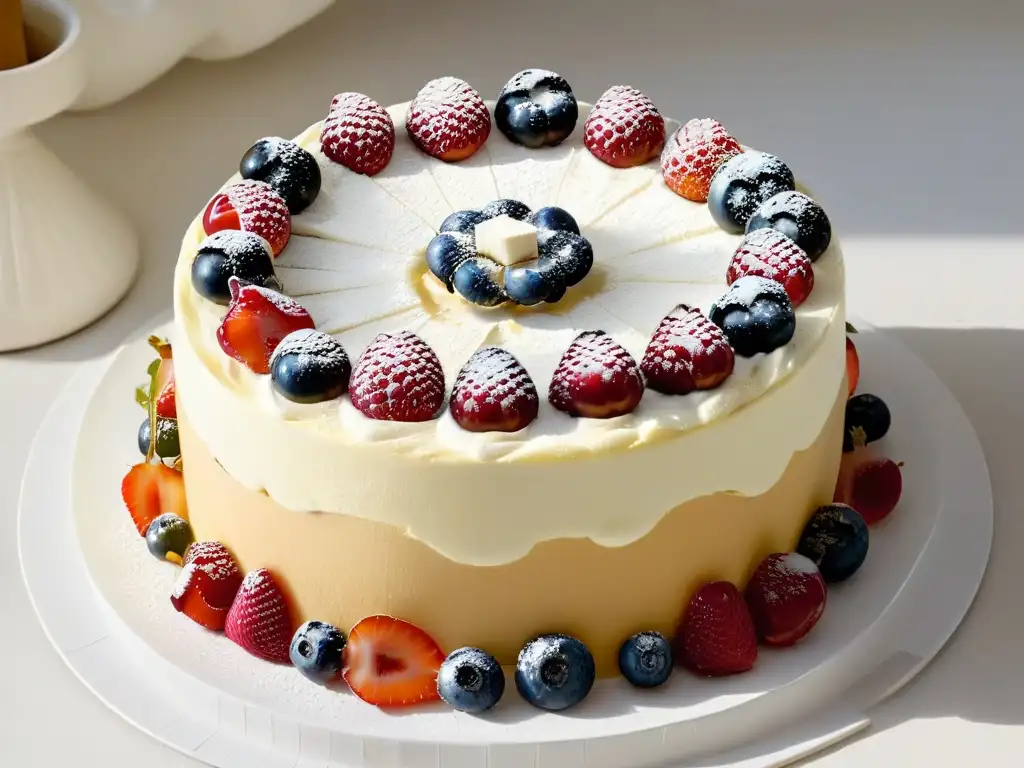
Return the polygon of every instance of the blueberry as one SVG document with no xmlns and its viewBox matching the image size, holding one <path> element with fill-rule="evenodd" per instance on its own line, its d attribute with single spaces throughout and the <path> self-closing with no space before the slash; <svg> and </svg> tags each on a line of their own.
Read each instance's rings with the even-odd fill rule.
<svg viewBox="0 0 1024 768">
<path fill-rule="evenodd" d="M 501 215 L 505 215 L 518 220 L 525 220 L 530 216 L 531 212 L 530 208 L 524 204 L 516 200 L 510 199 L 499 199 L 491 202 L 484 206 L 480 213 L 486 219 L 494 218 Z"/>
<path fill-rule="evenodd" d="M 562 634 L 541 635 L 526 644 L 519 654 L 515 675 L 516 687 L 521 696 L 529 703 L 539 708 L 552 711 L 564 710 L 582 702 L 590 692 L 595 679 L 595 666 L 593 657 L 585 645 L 576 638 Z"/>
<path fill-rule="evenodd" d="M 645 688 L 657 687 L 667 681 L 673 669 L 673 652 L 669 641 L 658 632 L 648 631 L 635 634 L 624 642 L 619 651 L 619 667 L 622 674 L 632 685 Z"/>
<path fill-rule="evenodd" d="M 539 262 L 529 266 L 514 266 L 505 269 L 504 280 L 504 290 L 508 297 L 518 304 L 526 306 L 531 306 L 551 299 L 556 300 L 565 294 L 565 283 L 557 284 L 541 269 Z"/>
<path fill-rule="evenodd" d="M 438 693 L 444 701 L 456 710 L 474 713 L 485 711 L 495 706 L 502 697 L 505 687 L 505 680 L 503 670 L 494 657 L 477 648 L 465 647 L 453 651 L 444 661 L 440 669 L 437 681 Z"/>
<path fill-rule="evenodd" d="M 845 504 L 830 504 L 817 509 L 804 529 L 797 547 L 797 552 L 812 560 L 818 567 L 826 583 L 834 583 L 846 580 L 858 570 L 865 560 L 869 544 L 869 532 L 865 521 L 857 511 Z"/>
<path fill-rule="evenodd" d="M 748 151 L 732 157 L 721 166 L 712 178 L 708 196 L 708 209 L 718 225 L 727 232 L 741 233 L 751 217 L 762 203 L 780 192 L 794 189 L 795 183 L 792 171 L 777 157 L 762 152 Z"/>
<path fill-rule="evenodd" d="M 173 419 L 157 418 L 157 436 L 155 448 L 156 455 L 161 458 L 167 459 L 176 457 L 180 455 L 180 445 L 177 420 Z M 150 439 L 150 421 L 147 416 L 140 425 L 138 433 L 138 445 L 140 452 L 144 455 L 148 454 Z"/>
<path fill-rule="evenodd" d="M 519 73 L 509 80 L 499 94 L 494 112 L 495 123 L 501 132 L 510 140 L 530 148 L 558 145 L 572 133 L 578 120 L 578 105 L 569 83 L 555 72 L 530 68 Z"/>
<path fill-rule="evenodd" d="M 830 244 L 832 232 L 830 221 L 822 207 L 807 195 L 796 191 L 785 191 L 775 195 L 760 205 L 747 223 L 746 232 L 769 228 L 774 229 L 788 237 L 804 250 L 812 261 L 816 261 L 825 251 Z"/>
<path fill-rule="evenodd" d="M 289 648 L 289 657 L 293 665 L 306 677 L 318 683 L 327 683 L 337 676 L 341 669 L 343 661 L 343 653 L 346 643 L 345 635 L 329 623 L 314 620 L 306 622 L 298 628 L 294 635 Z"/>
<path fill-rule="evenodd" d="M 474 256 L 463 261 L 455 271 L 452 281 L 455 290 L 469 302 L 486 307 L 496 306 L 508 300 L 508 296 L 500 283 L 500 266 L 488 257 Z"/>
<path fill-rule="evenodd" d="M 844 439 L 843 451 L 852 451 L 855 446 L 854 431 L 863 430 L 863 442 L 868 443 L 876 441 L 884 437 L 887 433 L 891 425 L 891 414 L 885 402 L 875 395 L 866 393 L 853 396 L 847 402 L 845 412 Z"/>
<path fill-rule="evenodd" d="M 461 210 L 453 213 L 446 217 L 440 226 L 439 232 L 443 233 L 448 232 L 458 232 L 462 233 L 473 234 L 475 226 L 488 218 L 479 211 L 475 210 Z"/>
<path fill-rule="evenodd" d="M 161 560 L 170 560 L 180 563 L 188 547 L 195 539 L 189 522 L 175 514 L 166 513 L 159 516 L 152 521 L 147 529 L 146 538 L 147 547 L 152 555 Z"/>
<path fill-rule="evenodd" d="M 297 214 L 309 207 L 318 196 L 321 186 L 321 170 L 313 155 L 295 143 L 278 137 L 268 137 L 259 140 L 245 153 L 238 168 L 243 179 L 254 179 L 266 182 L 279 193 L 285 201 L 292 215 Z"/>
<path fill-rule="evenodd" d="M 564 209 L 552 206 L 539 209 L 528 216 L 527 221 L 539 229 L 545 229 L 569 232 L 578 235 L 581 233 L 578 224 L 572 215 Z"/>
<path fill-rule="evenodd" d="M 275 390 L 288 400 L 304 404 L 311 404 L 331 400 L 341 396 L 347 389 L 351 372 L 351 364 L 345 349 L 337 339 L 323 332 L 311 329 L 301 329 L 292 332 L 285 337 L 273 352 L 269 365 L 272 382 Z"/>
<path fill-rule="evenodd" d="M 431 240 L 426 249 L 426 260 L 428 267 L 435 276 L 444 283 L 450 292 L 455 291 L 452 282 L 455 271 L 464 261 L 476 255 L 475 239 L 472 232 L 454 231 L 443 231 Z"/>
<path fill-rule="evenodd" d="M 278 290 L 280 286 L 275 275 L 270 247 L 264 239 L 252 233 L 239 230 L 223 230 L 207 237 L 201 244 L 191 267 L 191 282 L 196 291 L 202 296 L 213 302 L 226 306 L 230 303 L 231 296 L 228 281 L 233 276 L 247 282 Z"/>
<path fill-rule="evenodd" d="M 585 278 L 593 266 L 594 256 L 592 247 L 589 241 L 581 236 L 567 231 L 549 230 L 538 230 L 538 249 L 541 262 L 551 261 L 557 263 L 559 281 L 566 286 L 576 285 Z"/>
<path fill-rule="evenodd" d="M 766 278 L 748 275 L 740 278 L 733 283 L 725 294 L 710 308 L 709 319 L 723 330 L 736 354 L 746 357 L 751 357 L 759 353 L 767 353 L 788 343 L 795 332 L 795 314 L 791 303 L 782 285 Z"/>
</svg>

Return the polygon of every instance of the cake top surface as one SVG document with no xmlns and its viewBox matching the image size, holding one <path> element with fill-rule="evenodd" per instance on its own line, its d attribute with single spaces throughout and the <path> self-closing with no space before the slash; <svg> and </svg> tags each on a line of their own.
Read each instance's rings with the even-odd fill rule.
<svg viewBox="0 0 1024 768">
<path fill-rule="evenodd" d="M 486 123 L 474 129 L 486 139 L 470 156 L 451 163 L 435 158 L 413 140 L 413 121 L 431 122 L 431 105 L 462 81 L 442 78 L 414 101 L 386 109 L 394 128 L 391 158 L 371 175 L 354 171 L 326 155 L 328 137 L 349 136 L 357 145 L 370 135 L 383 135 L 381 116 L 368 112 L 374 130 L 358 131 L 329 117 L 294 139 L 315 158 L 322 181 L 314 203 L 291 217 L 291 236 L 272 264 L 280 288 L 306 308 L 316 328 L 338 340 L 354 366 L 380 334 L 415 333 L 436 356 L 443 378 L 442 399 L 450 393 L 464 365 L 482 349 L 498 346 L 524 367 L 538 403 L 535 419 L 516 431 L 470 431 L 447 404 L 422 422 L 370 418 L 349 393 L 310 405 L 284 397 L 268 375 L 254 372 L 222 351 L 217 335 L 227 310 L 192 290 L 189 271 L 206 237 L 203 218 L 195 220 L 185 237 L 176 283 L 176 312 L 191 345 L 220 383 L 272 415 L 341 442 L 388 444 L 392 450 L 445 460 L 519 460 L 587 454 L 660 440 L 715 421 L 754 400 L 800 368 L 815 351 L 827 329 L 843 316 L 843 266 L 838 246 L 833 244 L 813 263 L 813 290 L 795 309 L 795 329 L 789 342 L 763 354 L 737 355 L 730 375 L 714 388 L 667 395 L 649 383 L 633 410 L 604 419 L 557 407 L 551 384 L 565 352 L 582 333 L 602 331 L 640 366 L 662 321 L 681 304 L 708 316 L 728 291 L 726 276 L 737 251 L 752 236 L 722 231 L 706 204 L 689 201 L 668 186 L 658 157 L 631 167 L 616 167 L 595 155 L 593 120 L 582 122 L 557 146 L 526 147 L 493 128 L 501 105 L 487 102 Z M 552 205 L 569 213 L 578 226 L 579 236 L 515 221 L 508 228 L 495 218 L 476 224 L 476 255 L 485 289 L 487 275 L 496 273 L 500 303 L 490 307 L 464 287 L 451 291 L 424 254 L 455 212 L 479 212 L 499 200 L 519 201 L 531 215 Z M 501 280 L 531 258 L 530 230 L 540 244 L 568 242 L 567 253 L 582 239 L 592 249 L 593 263 L 557 300 L 524 305 L 501 292 Z M 666 122 L 669 147 L 691 128 L 707 132 L 708 126 Z M 595 111 L 591 105 L 579 104 L 581 116 Z M 380 163 L 365 153 L 357 162 Z M 739 282 L 731 293 L 743 298 Z"/>
</svg>

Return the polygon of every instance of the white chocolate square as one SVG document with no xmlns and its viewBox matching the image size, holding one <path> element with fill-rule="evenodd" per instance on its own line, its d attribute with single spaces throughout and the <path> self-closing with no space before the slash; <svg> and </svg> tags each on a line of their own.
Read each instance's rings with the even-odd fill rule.
<svg viewBox="0 0 1024 768">
<path fill-rule="evenodd" d="M 474 229 L 477 252 L 481 255 L 488 256 L 506 267 L 538 257 L 537 229 L 532 225 L 505 215 L 501 215 L 476 225 Z"/>
</svg>

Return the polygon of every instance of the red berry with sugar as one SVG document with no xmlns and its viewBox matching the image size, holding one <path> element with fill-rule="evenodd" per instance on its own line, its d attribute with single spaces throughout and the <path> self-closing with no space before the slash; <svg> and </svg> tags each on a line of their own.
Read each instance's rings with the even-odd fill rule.
<svg viewBox="0 0 1024 768">
<path fill-rule="evenodd" d="M 269 243 L 274 257 L 278 256 L 287 244 L 291 233 L 291 215 L 285 200 L 266 182 L 254 180 L 244 180 L 231 185 L 218 194 L 208 203 L 203 216 L 203 227 L 207 235 L 226 230 L 239 230 L 252 233 L 259 236 Z"/>
<path fill-rule="evenodd" d="M 395 147 L 395 130 L 392 118 L 379 103 L 360 93 L 347 92 L 336 95 L 333 99 L 321 133 L 321 149 L 329 159 L 357 173 L 372 176 L 382 171 L 390 161 Z"/>
<path fill-rule="evenodd" d="M 639 404 L 644 392 L 644 382 L 637 363 L 628 351 L 603 331 L 587 331 L 578 335 L 563 355 L 553 375 L 549 388 L 548 400 L 553 407 L 572 416 L 592 418 L 611 418 L 632 412 Z"/>
<path fill-rule="evenodd" d="M 455 421 L 465 430 L 476 432 L 514 432 L 524 428 L 537 418 L 539 410 L 539 397 L 534 383 L 521 363 L 510 353 L 498 347 L 488 347 L 475 352 L 463 367 L 456 378 L 450 398 L 450 411 Z"/>
<path fill-rule="evenodd" d="M 624 168 L 643 164 L 658 156 L 665 143 L 665 121 L 651 99 L 636 89 L 626 85 L 617 85 L 607 90 L 594 105 L 584 125 L 584 144 L 594 156 L 613 167 Z"/>
<path fill-rule="evenodd" d="M 722 330 L 695 308 L 680 303 L 660 322 L 647 347 L 641 363 L 641 369 L 650 388 L 663 394 L 680 395 L 697 390 L 707 390 L 719 387 L 734 370 L 735 355 Z"/>
<path fill-rule="evenodd" d="M 422 152 L 447 162 L 454 162 L 465 159 L 476 153 L 488 138 L 491 128 L 491 119 L 489 111 L 479 93 L 465 81 L 454 77 L 443 77 L 428 82 L 417 94 L 409 106 L 406 122 L 406 129 L 411 139 Z"/>
<path fill-rule="evenodd" d="M 407 422 L 421 422 L 431 420 L 437 416 L 443 403 L 445 392 L 444 374 L 439 360 L 433 349 L 415 333 L 404 331 L 394 334 L 379 334 L 361 355 L 351 375 L 349 389 L 352 405 L 367 417 L 376 420 Z"/>
<path fill-rule="evenodd" d="M 726 161 L 742 152 L 741 146 L 718 121 L 708 118 L 694 118 L 683 125 L 669 138 L 662 153 L 661 160 L 663 177 L 667 186 L 682 197 L 695 202 L 707 202 L 712 177 Z"/>
<path fill-rule="evenodd" d="M 290 661 L 289 651 L 293 629 L 289 606 L 282 590 L 271 571 L 264 568 L 253 571 L 246 575 L 237 592 L 226 618 L 225 633 L 228 638 L 254 656 L 273 662 L 286 663 Z"/>
<path fill-rule="evenodd" d="M 182 570 L 172 590 L 171 601 L 174 608 L 205 628 L 215 631 L 224 629 L 229 610 L 242 583 L 243 576 L 233 557 L 223 544 L 215 541 L 200 541 L 191 544 L 185 554 Z"/>
<path fill-rule="evenodd" d="M 779 283 L 783 286 L 794 308 L 803 303 L 810 294 L 814 286 L 814 274 L 812 262 L 799 246 L 787 237 L 774 229 L 762 229 L 749 232 L 737 248 L 727 269 L 726 282 L 730 285 L 741 277 L 752 275 L 766 278 Z"/>
<path fill-rule="evenodd" d="M 823 614 L 827 599 L 827 587 L 815 563 L 803 555 L 796 553 L 778 553 L 767 556 L 756 568 L 747 585 L 745 596 L 759 640 L 770 646 L 790 646 L 801 640 L 815 625 Z"/>
</svg>

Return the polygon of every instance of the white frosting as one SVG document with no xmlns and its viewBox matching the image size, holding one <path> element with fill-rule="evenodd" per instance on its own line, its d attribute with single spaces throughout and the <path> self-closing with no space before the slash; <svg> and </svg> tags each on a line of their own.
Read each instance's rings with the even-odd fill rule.
<svg viewBox="0 0 1024 768">
<path fill-rule="evenodd" d="M 610 420 L 573 419 L 547 405 L 545 393 L 561 353 L 581 330 L 604 329 L 640 360 L 657 322 L 679 302 L 705 310 L 726 290 L 725 270 L 740 238 L 718 230 L 705 207 L 688 201 L 666 189 L 657 163 L 617 170 L 600 162 L 583 147 L 579 131 L 558 147 L 533 151 L 513 144 L 495 130 L 483 148 L 466 161 L 450 165 L 420 153 L 403 134 L 405 104 L 390 108 L 399 136 L 391 165 L 376 177 L 363 177 L 327 160 L 319 151 L 319 125 L 296 139 L 315 155 L 323 168 L 323 187 L 315 205 L 293 219 L 293 237 L 275 266 L 285 288 L 309 310 L 319 329 L 337 335 L 354 361 L 377 332 L 415 330 L 438 352 L 449 388 L 462 364 L 481 346 L 501 345 L 526 365 L 542 399 L 539 419 L 516 434 L 462 431 L 446 412 L 433 422 L 409 424 L 372 421 L 356 411 L 347 398 L 315 406 L 295 406 L 274 393 L 267 377 L 255 375 L 219 350 L 214 332 L 225 309 L 202 299 L 190 288 L 189 267 L 203 232 L 197 219 L 186 236 L 176 275 L 176 367 L 183 406 L 199 435 L 230 474 L 247 486 L 264 490 L 285 507 L 356 515 L 398 526 L 456 561 L 483 564 L 508 562 L 524 555 L 537 542 L 560 537 L 587 537 L 607 546 L 626 545 L 647 533 L 668 511 L 688 500 L 715 492 L 763 493 L 781 476 L 792 455 L 815 440 L 835 400 L 844 371 L 843 265 L 837 244 L 815 263 L 815 290 L 799 309 L 792 342 L 771 354 L 737 360 L 734 374 L 719 389 L 675 398 L 648 391 L 634 413 Z M 570 211 L 594 246 L 595 265 L 590 275 L 555 306 L 480 309 L 451 294 L 426 270 L 422 253 L 444 216 L 463 207 L 479 208 L 499 196 L 520 199 L 535 208 L 556 203 Z"/>
</svg>

